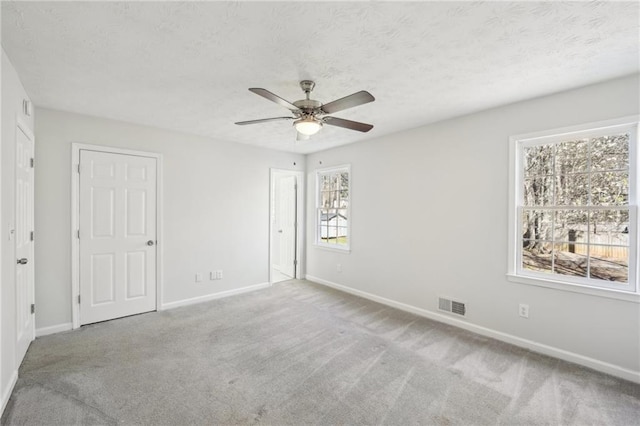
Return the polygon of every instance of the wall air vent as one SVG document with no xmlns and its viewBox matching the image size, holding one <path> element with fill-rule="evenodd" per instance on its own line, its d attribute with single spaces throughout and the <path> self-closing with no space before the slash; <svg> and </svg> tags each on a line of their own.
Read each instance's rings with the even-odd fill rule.
<svg viewBox="0 0 640 426">
<path fill-rule="evenodd" d="M 439 297 L 438 309 L 442 311 L 452 313 L 461 316 L 466 316 L 466 308 L 465 303 L 457 301 L 452 300 L 447 298 Z"/>
</svg>

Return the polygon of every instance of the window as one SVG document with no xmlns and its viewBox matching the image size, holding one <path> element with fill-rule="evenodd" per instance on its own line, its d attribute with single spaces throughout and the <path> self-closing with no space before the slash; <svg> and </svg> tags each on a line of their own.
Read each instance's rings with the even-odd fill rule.
<svg viewBox="0 0 640 426">
<path fill-rule="evenodd" d="M 349 213 L 350 197 L 350 166 L 342 166 L 333 168 L 318 170 L 316 178 L 317 190 L 316 229 L 316 245 L 347 250 L 349 249 L 350 235 L 350 217 Z"/>
<path fill-rule="evenodd" d="M 512 177 L 515 182 L 512 191 L 513 219 L 511 229 L 512 275 L 567 284 L 637 293 L 638 247 L 637 192 L 638 185 L 637 122 L 636 118 L 634 123 L 624 119 L 622 124 L 592 125 L 568 132 L 511 138 L 511 143 L 516 146 L 513 158 Z"/>
</svg>

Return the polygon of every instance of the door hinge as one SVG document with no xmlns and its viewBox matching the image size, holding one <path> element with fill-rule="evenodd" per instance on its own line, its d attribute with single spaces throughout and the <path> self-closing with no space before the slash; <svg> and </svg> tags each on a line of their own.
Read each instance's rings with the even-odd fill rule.
<svg viewBox="0 0 640 426">
<path fill-rule="evenodd" d="M 298 266 L 296 265 L 298 264 L 297 260 L 294 260 L 294 265 Z"/>
<path fill-rule="evenodd" d="M 30 234 L 30 241 L 34 241 L 34 231 L 31 231 Z"/>
<path fill-rule="evenodd" d="M 35 304 L 31 304 L 31 314 L 35 314 Z"/>
<path fill-rule="evenodd" d="M 78 304 L 82 303 L 81 302 L 81 296 L 79 293 L 77 300 Z"/>
<path fill-rule="evenodd" d="M 81 166 L 79 163 L 77 166 L 77 173 L 80 174 L 81 170 Z"/>
<path fill-rule="evenodd" d="M 35 162 L 34 158 L 30 158 L 30 167 L 33 168 L 34 168 L 34 160 Z"/>
<path fill-rule="evenodd" d="M 78 228 L 77 233 L 77 239 L 80 239 L 80 231 Z"/>
</svg>

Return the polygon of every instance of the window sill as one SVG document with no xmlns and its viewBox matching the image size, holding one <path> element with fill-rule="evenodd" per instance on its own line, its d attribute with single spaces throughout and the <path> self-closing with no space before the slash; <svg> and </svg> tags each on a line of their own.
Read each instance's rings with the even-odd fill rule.
<svg viewBox="0 0 640 426">
<path fill-rule="evenodd" d="M 350 248 L 348 247 L 344 247 L 332 246 L 316 243 L 314 243 L 314 247 L 318 248 L 318 249 L 336 252 L 349 254 L 350 252 Z"/>
<path fill-rule="evenodd" d="M 523 284 L 532 285 L 540 287 L 549 288 L 558 290 L 583 294 L 600 297 L 626 301 L 640 304 L 640 294 L 608 289 L 604 289 L 593 287 L 588 287 L 574 284 L 570 284 L 553 280 L 522 276 L 511 273 L 507 273 L 507 277 L 508 281 Z"/>
</svg>

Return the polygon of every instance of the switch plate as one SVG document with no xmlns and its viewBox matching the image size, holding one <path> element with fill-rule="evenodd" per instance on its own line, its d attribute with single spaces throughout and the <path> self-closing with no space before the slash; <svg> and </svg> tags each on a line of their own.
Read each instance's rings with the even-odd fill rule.
<svg viewBox="0 0 640 426">
<path fill-rule="evenodd" d="M 342 266 L 339 262 L 337 265 L 337 272 L 342 272 Z"/>
<path fill-rule="evenodd" d="M 216 279 L 220 280 L 221 279 L 223 278 L 223 271 L 221 270 L 217 270 L 216 273 Z"/>
<path fill-rule="evenodd" d="M 216 280 L 216 273 L 217 272 L 214 271 L 210 272 L 210 280 Z"/>
<path fill-rule="evenodd" d="M 195 281 L 197 282 L 201 282 L 203 279 L 203 277 L 201 273 L 196 273 L 195 277 Z"/>
<path fill-rule="evenodd" d="M 523 303 L 519 304 L 519 315 L 524 318 L 529 318 L 529 305 L 527 304 L 521 304 Z"/>
</svg>

